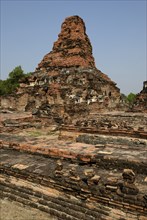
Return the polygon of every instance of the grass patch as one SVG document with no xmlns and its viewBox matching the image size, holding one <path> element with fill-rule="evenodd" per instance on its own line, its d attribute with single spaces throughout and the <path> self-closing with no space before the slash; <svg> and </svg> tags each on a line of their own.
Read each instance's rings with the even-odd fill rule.
<svg viewBox="0 0 147 220">
<path fill-rule="evenodd" d="M 40 131 L 30 131 L 28 132 L 29 136 L 36 137 L 38 137 L 42 135 L 42 132 Z"/>
</svg>

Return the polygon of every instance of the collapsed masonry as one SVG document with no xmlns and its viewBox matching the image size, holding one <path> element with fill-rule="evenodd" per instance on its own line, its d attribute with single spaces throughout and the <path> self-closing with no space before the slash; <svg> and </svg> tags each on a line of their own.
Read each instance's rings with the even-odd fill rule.
<svg viewBox="0 0 147 220">
<path fill-rule="evenodd" d="M 15 97 L 9 97 L 10 102 L 3 98 L 2 103 L 3 106 L 10 106 L 17 109 L 17 110 L 30 111 L 41 116 L 49 117 L 54 119 L 58 122 L 70 121 L 70 118 L 88 115 L 91 112 L 95 112 L 108 109 L 116 109 L 120 101 L 120 92 L 115 83 L 106 75 L 96 68 L 92 52 L 92 47 L 89 39 L 86 33 L 85 25 L 82 19 L 78 16 L 72 16 L 67 18 L 66 18 L 61 27 L 61 32 L 58 36 L 58 40 L 54 43 L 52 51 L 45 56 L 36 69 L 36 71 L 29 77 L 21 81 L 20 86 Z"/>
<path fill-rule="evenodd" d="M 0 134 L 0 158 L 1 162 L 0 167 L 0 198 L 6 198 L 12 201 L 17 201 L 22 204 L 36 208 L 48 213 L 60 220 L 122 220 L 145 220 L 147 216 L 147 193 L 146 189 L 147 183 L 147 163 L 146 158 L 147 154 L 146 150 L 147 144 L 147 140 L 143 139 L 128 137 L 97 135 L 82 134 L 77 137 L 75 142 L 72 142 L 67 139 L 61 140 L 57 140 L 58 131 L 53 131 L 52 135 L 48 133 L 48 128 L 46 131 L 38 129 L 34 130 L 21 129 L 14 133 L 6 133 Z M 72 135 L 78 135 L 73 133 Z"/>
<path fill-rule="evenodd" d="M 147 81 L 144 81 L 143 84 L 143 88 L 139 94 L 138 93 L 135 101 L 133 105 L 133 108 L 130 110 L 134 111 L 147 112 Z"/>
</svg>

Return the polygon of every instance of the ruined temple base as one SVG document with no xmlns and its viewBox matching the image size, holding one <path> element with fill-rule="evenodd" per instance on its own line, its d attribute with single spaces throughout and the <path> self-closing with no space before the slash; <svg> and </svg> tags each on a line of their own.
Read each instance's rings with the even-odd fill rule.
<svg viewBox="0 0 147 220">
<path fill-rule="evenodd" d="M 8 199 L 42 211 L 60 220 L 77 220 L 81 219 L 90 220 L 118 220 L 122 219 L 131 220 L 145 220 L 147 217 L 147 196 L 146 192 L 147 186 L 147 150 L 146 129 L 145 124 L 146 114 L 132 116 L 127 113 L 119 114 L 119 122 L 126 121 L 128 126 L 132 123 L 136 125 L 139 129 L 134 126 L 137 132 L 135 138 L 135 132 L 129 133 L 131 129 L 127 132 L 118 127 L 117 133 L 113 133 L 113 127 L 108 128 L 110 120 L 113 125 L 113 118 L 115 121 L 116 114 L 107 114 L 95 117 L 96 123 L 89 118 L 86 126 L 74 124 L 70 126 L 65 125 L 59 126 L 55 124 L 51 126 L 48 119 L 37 119 L 29 113 L 7 113 L 1 113 L 1 126 L 3 133 L 0 134 L 0 153 L 1 159 L 0 172 L 0 181 L 1 199 Z M 101 120 L 101 126 L 98 131 L 93 125 Z M 90 131 L 89 126 L 91 126 L 91 133 Z"/>
</svg>

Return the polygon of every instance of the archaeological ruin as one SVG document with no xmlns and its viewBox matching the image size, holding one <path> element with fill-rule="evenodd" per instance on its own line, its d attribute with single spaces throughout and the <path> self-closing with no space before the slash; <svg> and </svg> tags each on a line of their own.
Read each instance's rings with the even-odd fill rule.
<svg viewBox="0 0 147 220">
<path fill-rule="evenodd" d="M 147 112 L 147 81 L 144 81 L 143 84 L 143 88 L 139 94 L 138 93 L 135 101 L 131 110 L 133 111 L 137 111 L 138 113 L 138 111 Z"/>
<path fill-rule="evenodd" d="M 83 20 L 78 16 L 72 16 L 65 19 L 61 27 L 61 31 L 56 42 L 54 44 L 51 52 L 44 56 L 34 72 L 28 77 L 21 79 L 20 85 L 15 93 L 8 95 L 1 96 L 0 117 L 0 155 L 1 159 L 0 168 L 0 198 L 18 202 L 25 205 L 45 212 L 59 220 L 147 220 L 147 81 L 144 82 L 142 91 L 137 96 L 134 103 L 130 106 L 123 100 L 119 89 L 116 84 L 106 74 L 101 72 L 95 65 L 95 61 L 92 52 L 92 47 L 89 39 L 86 33 L 86 28 Z"/>
</svg>

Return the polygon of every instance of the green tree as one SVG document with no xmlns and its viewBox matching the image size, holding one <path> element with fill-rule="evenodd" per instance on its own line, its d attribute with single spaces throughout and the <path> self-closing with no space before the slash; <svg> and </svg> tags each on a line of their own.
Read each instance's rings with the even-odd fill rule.
<svg viewBox="0 0 147 220">
<path fill-rule="evenodd" d="M 17 83 L 18 83 L 21 78 L 25 77 L 24 71 L 22 70 L 21 66 L 16 66 L 18 67 L 15 67 L 13 71 L 9 73 L 9 79 L 12 81 L 10 82 Z"/>
<path fill-rule="evenodd" d="M 136 97 L 136 94 L 132 93 L 130 93 L 127 97 L 127 101 L 131 104 L 135 101 Z"/>
<path fill-rule="evenodd" d="M 18 66 L 14 68 L 9 74 L 9 75 L 8 79 L 4 80 L 0 80 L 0 95 L 10 94 L 11 93 L 17 89 L 18 86 L 19 88 L 19 83 L 20 79 L 25 78 L 23 77 L 27 77 L 32 74 L 30 73 L 25 74 L 21 67 L 22 66 Z"/>
<path fill-rule="evenodd" d="M 5 84 L 3 80 L 0 80 L 0 95 L 4 95 L 5 93 Z"/>
</svg>

